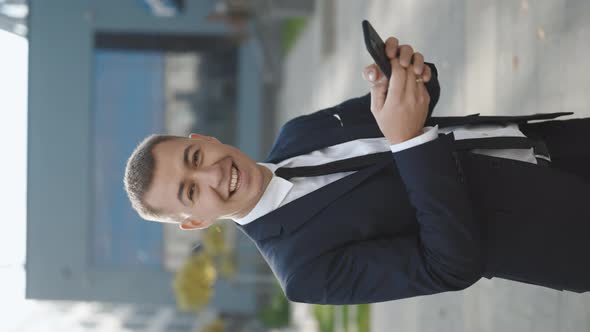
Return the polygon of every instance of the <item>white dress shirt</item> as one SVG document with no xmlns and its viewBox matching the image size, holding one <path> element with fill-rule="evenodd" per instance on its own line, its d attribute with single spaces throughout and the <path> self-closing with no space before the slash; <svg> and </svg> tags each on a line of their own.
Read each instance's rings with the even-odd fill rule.
<svg viewBox="0 0 590 332">
<path fill-rule="evenodd" d="M 443 128 L 439 130 L 437 126 L 423 128 L 423 134 L 407 141 L 398 144 L 390 145 L 384 137 L 379 138 L 361 139 L 347 142 L 317 150 L 305 155 L 296 156 L 282 161 L 278 164 L 262 163 L 258 164 L 268 168 L 274 173 L 279 167 L 295 167 L 319 165 L 338 160 L 390 150 L 394 153 L 420 145 L 438 138 L 439 132 L 446 133 L 453 132 L 456 140 L 476 138 L 507 136 L 515 136 L 526 137 L 518 128 L 516 124 L 504 125 L 473 125 Z M 286 204 L 355 172 L 351 171 L 311 177 L 297 177 L 287 180 L 274 175 L 259 201 L 249 214 L 241 218 L 233 220 L 243 226 Z M 471 152 L 480 154 L 522 161 L 537 164 L 534 154 L 532 149 L 476 149 Z"/>
</svg>

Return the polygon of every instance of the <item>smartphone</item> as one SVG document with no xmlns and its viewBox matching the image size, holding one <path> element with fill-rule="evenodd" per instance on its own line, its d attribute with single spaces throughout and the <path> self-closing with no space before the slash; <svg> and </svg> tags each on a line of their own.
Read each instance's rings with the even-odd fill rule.
<svg viewBox="0 0 590 332">
<path fill-rule="evenodd" d="M 367 20 L 363 20 L 362 25 L 365 43 L 367 49 L 369 53 L 381 71 L 385 74 L 387 78 L 391 78 L 391 64 L 389 59 L 386 54 L 385 47 L 385 43 L 377 33 L 371 24 Z"/>
</svg>

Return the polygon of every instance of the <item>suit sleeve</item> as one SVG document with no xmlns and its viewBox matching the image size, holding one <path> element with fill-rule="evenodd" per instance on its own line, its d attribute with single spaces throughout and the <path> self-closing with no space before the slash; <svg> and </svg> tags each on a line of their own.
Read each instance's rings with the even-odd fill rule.
<svg viewBox="0 0 590 332">
<path fill-rule="evenodd" d="M 459 163 L 451 147 L 451 137 L 444 136 L 414 148 L 395 153 L 394 157 L 412 204 L 416 210 L 419 227 L 419 233 L 354 243 L 333 252 L 323 254 L 296 271 L 286 281 L 285 292 L 292 301 L 326 304 L 346 304 L 378 302 L 463 289 L 468 287 L 481 278 L 483 263 L 479 228 L 476 223 Z"/>
<path fill-rule="evenodd" d="M 438 127 L 436 126 L 434 127 L 424 127 L 422 130 L 422 134 L 411 139 L 396 144 L 390 145 L 390 150 L 394 153 L 408 149 L 435 140 L 438 136 Z"/>
</svg>

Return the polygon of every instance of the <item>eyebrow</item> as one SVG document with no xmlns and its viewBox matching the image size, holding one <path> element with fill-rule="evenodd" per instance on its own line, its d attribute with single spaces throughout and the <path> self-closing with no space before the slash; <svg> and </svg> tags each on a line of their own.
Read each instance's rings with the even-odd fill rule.
<svg viewBox="0 0 590 332">
<path fill-rule="evenodd" d="M 184 149 L 183 158 L 183 164 L 188 167 L 189 161 L 189 153 L 190 149 L 195 145 L 193 144 L 194 145 L 189 145 Z M 179 189 L 177 195 L 178 200 L 185 206 L 187 206 L 182 198 L 185 184 L 182 182 L 179 187 Z"/>
</svg>

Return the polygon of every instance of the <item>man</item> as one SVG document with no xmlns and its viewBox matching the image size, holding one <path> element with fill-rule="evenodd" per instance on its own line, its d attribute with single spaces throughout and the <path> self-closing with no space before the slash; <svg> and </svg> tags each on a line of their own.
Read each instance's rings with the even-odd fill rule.
<svg viewBox="0 0 590 332">
<path fill-rule="evenodd" d="M 386 40 L 386 50 L 394 72 L 389 82 L 372 64 L 363 72 L 372 85 L 370 96 L 352 99 L 337 106 L 291 120 L 282 129 L 265 163 L 256 163 L 238 150 L 209 137 L 194 135 L 189 138 L 153 136 L 143 142 L 129 159 L 125 177 L 125 186 L 133 206 L 144 219 L 176 223 L 183 229 L 203 229 L 221 218 L 231 218 L 255 243 L 275 274 L 288 298 L 294 301 L 327 304 L 346 304 L 376 302 L 462 289 L 470 286 L 482 277 L 497 277 L 579 292 L 590 290 L 590 268 L 585 264 L 590 247 L 590 210 L 587 203 L 590 196 L 590 152 L 584 144 L 590 140 L 590 119 L 527 123 L 532 120 L 552 119 L 569 113 L 538 114 L 530 116 L 496 117 L 473 115 L 462 117 L 431 117 L 439 92 L 436 70 L 408 45 L 399 46 L 396 38 Z"/>
</svg>

